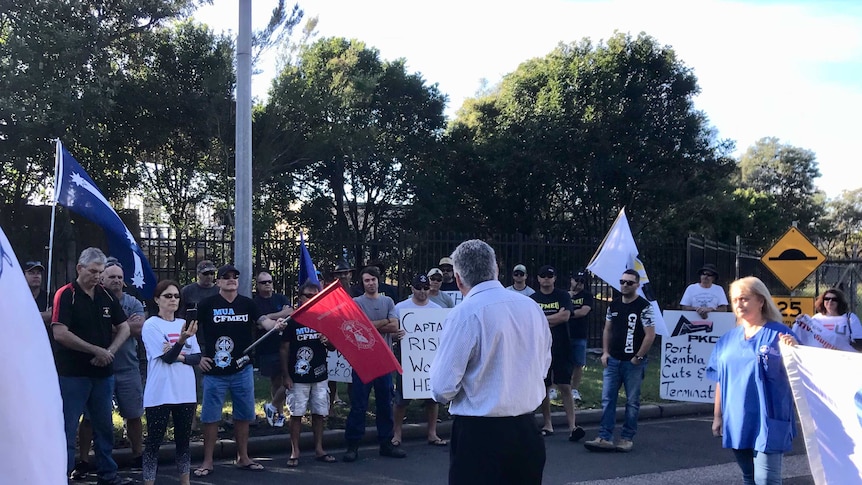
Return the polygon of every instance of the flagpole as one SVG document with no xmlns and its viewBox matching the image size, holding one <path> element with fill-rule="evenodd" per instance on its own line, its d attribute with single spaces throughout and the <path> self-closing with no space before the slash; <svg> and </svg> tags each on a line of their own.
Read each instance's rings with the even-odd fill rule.
<svg viewBox="0 0 862 485">
<path fill-rule="evenodd" d="M 600 253 L 605 243 L 612 232 L 613 227 L 619 222 L 620 215 L 624 214 L 625 207 L 623 207 L 618 214 L 613 223 L 611 227 L 607 232 L 599 246 L 598 246 L 596 251 L 586 266 L 590 266 L 593 263 Z"/>
<path fill-rule="evenodd" d="M 53 244 L 55 225 L 59 178 L 60 171 L 59 166 L 61 158 L 61 151 L 62 147 L 60 139 L 58 138 L 53 140 L 56 146 L 55 155 L 55 178 L 54 191 L 52 203 L 52 208 L 50 228 L 49 239 L 49 249 L 46 284 L 46 290 L 50 295 L 51 291 L 51 284 L 53 260 Z M 50 307 L 51 302 L 49 302 Z"/>
</svg>

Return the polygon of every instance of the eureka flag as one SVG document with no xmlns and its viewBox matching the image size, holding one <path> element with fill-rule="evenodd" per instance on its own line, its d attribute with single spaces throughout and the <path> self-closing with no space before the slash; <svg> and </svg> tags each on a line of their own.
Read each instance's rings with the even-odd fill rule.
<svg viewBox="0 0 862 485">
<path fill-rule="evenodd" d="M 619 280 L 625 269 L 635 269 L 640 275 L 640 285 L 638 289 L 638 294 L 644 297 L 651 303 L 657 334 L 665 336 L 669 335 L 660 309 L 651 289 L 650 282 L 643 264 L 638 257 L 638 250 L 623 208 L 594 256 L 586 268 L 618 291 L 620 290 Z"/>
<path fill-rule="evenodd" d="M 782 358 L 789 378 L 802 429 L 812 476 L 817 485 L 862 483 L 862 354 L 858 353 L 804 346 L 793 347 L 781 345 Z"/>
<path fill-rule="evenodd" d="M 0 303 L 0 312 L 4 317 L 0 322 L 0 331 L 7 343 L 0 355 L 0 458 L 1 482 L 11 484 L 66 484 L 66 439 L 58 379 L 46 329 L 21 269 L 5 235 L 0 228 Z"/>
<path fill-rule="evenodd" d="M 300 231 L 300 248 L 299 271 L 299 280 L 298 285 L 302 286 L 307 280 L 317 285 L 318 288 L 322 288 L 318 277 L 316 268 L 312 260 L 309 252 L 305 244 L 304 238 L 304 234 Z"/>
<path fill-rule="evenodd" d="M 325 335 L 344 356 L 351 365 L 353 370 L 365 384 L 378 377 L 394 371 L 402 373 L 402 369 L 387 343 L 362 310 L 345 291 L 339 282 L 335 281 L 310 300 L 295 310 L 290 318 Z"/>
<path fill-rule="evenodd" d="M 102 228 L 109 245 L 109 255 L 118 259 L 124 269 L 126 283 L 138 289 L 143 297 L 152 298 L 157 280 L 143 252 L 134 237 L 82 167 L 57 140 L 57 152 L 55 190 L 55 202 L 88 219 Z"/>
</svg>

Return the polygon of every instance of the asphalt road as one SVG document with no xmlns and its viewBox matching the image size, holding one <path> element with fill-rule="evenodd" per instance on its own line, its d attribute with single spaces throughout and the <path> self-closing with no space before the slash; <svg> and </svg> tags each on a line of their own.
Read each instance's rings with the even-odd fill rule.
<svg viewBox="0 0 862 485">
<path fill-rule="evenodd" d="M 645 483 L 722 485 L 742 482 L 739 470 L 730 451 L 721 448 L 719 440 L 710 434 L 711 416 L 685 416 L 675 418 L 642 420 L 635 441 L 635 449 L 630 453 L 590 453 L 579 443 L 570 443 L 562 430 L 546 439 L 547 460 L 544 473 L 544 484 L 619 485 L 641 485 Z M 342 448 L 326 450 L 340 459 L 338 463 L 328 464 L 316 462 L 312 450 L 304 451 L 298 468 L 286 468 L 287 454 L 255 454 L 256 459 L 268 468 L 262 472 L 251 472 L 236 469 L 230 462 L 217 461 L 215 472 L 206 479 L 192 478 L 192 484 L 259 485 L 391 484 L 413 484 L 434 485 L 447 483 L 448 449 L 428 446 L 424 440 L 411 440 L 402 444 L 409 456 L 404 459 L 383 458 L 378 455 L 376 447 L 368 446 L 361 448 L 359 461 L 350 464 L 341 462 Z M 793 451 L 784 458 L 784 483 L 790 485 L 809 485 L 814 483 L 809 472 L 802 438 L 797 437 Z M 157 484 L 179 484 L 172 462 L 162 462 Z M 596 424 L 585 426 L 588 440 L 596 436 Z M 125 472 L 121 475 L 141 479 L 140 472 Z M 69 482 L 83 484 L 96 483 L 95 479 L 82 482 Z"/>
</svg>

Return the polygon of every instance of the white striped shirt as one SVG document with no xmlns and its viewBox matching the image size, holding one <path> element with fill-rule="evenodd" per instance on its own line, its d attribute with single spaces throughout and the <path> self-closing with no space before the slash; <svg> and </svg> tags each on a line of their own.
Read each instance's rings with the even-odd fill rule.
<svg viewBox="0 0 862 485">
<path fill-rule="evenodd" d="M 551 363 L 551 336 L 547 320 L 535 301 L 516 292 L 507 290 L 496 280 L 481 282 L 471 289 L 460 304 L 451 311 L 444 323 L 438 348 L 430 372 L 432 394 L 435 400 L 442 403 L 451 402 L 449 411 L 451 415 L 495 417 L 517 416 L 532 412 L 541 404 L 546 392 L 543 380 Z"/>
</svg>

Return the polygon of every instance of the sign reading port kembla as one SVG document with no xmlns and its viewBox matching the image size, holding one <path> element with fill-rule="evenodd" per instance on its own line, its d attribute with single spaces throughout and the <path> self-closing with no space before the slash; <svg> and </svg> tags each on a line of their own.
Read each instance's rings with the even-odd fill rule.
<svg viewBox="0 0 862 485">
<path fill-rule="evenodd" d="M 761 261 L 791 292 L 827 259 L 796 227 L 792 227 L 761 257 Z"/>
</svg>

